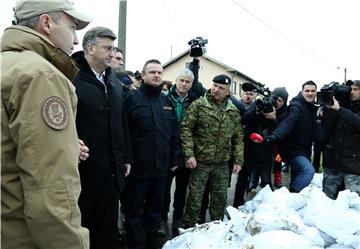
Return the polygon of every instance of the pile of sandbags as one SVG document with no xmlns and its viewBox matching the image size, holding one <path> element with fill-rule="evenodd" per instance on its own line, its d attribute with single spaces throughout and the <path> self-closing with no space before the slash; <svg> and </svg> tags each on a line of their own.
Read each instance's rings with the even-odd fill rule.
<svg viewBox="0 0 360 249">
<path fill-rule="evenodd" d="M 284 187 L 273 192 L 268 186 L 262 189 L 253 199 L 237 209 L 230 206 L 226 209 L 227 213 L 223 221 L 214 221 L 181 231 L 181 235 L 165 243 L 163 249 L 176 248 L 189 248 L 193 249 L 214 248 L 266 249 L 271 248 L 277 249 L 308 248 L 343 248 L 356 249 L 360 248 L 360 198 L 357 194 L 347 190 L 340 192 L 336 200 L 329 199 L 322 191 L 321 187 L 322 175 L 316 174 L 311 184 L 299 193 L 291 193 Z"/>
</svg>

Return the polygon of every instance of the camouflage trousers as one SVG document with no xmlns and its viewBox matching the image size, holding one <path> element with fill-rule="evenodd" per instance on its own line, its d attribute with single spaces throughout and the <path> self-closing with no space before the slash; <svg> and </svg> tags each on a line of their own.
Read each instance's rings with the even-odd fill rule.
<svg viewBox="0 0 360 249">
<path fill-rule="evenodd" d="M 336 199 L 339 191 L 339 187 L 344 183 L 345 189 L 349 189 L 350 191 L 355 192 L 360 196 L 360 177 L 359 175 L 347 174 L 340 172 L 335 173 L 333 172 L 329 169 L 328 168 L 324 168 L 323 177 L 323 191 L 328 197 L 332 199 Z"/>
<path fill-rule="evenodd" d="M 200 212 L 202 199 L 207 182 L 209 181 L 210 204 L 209 211 L 212 220 L 218 220 L 223 218 L 227 199 L 227 191 L 229 179 L 229 169 L 228 162 L 225 162 L 213 164 L 204 164 L 198 161 L 197 167 L 191 171 L 189 182 L 188 186 L 189 192 L 186 204 L 185 215 L 184 213 L 183 221 L 186 226 L 194 226 L 198 219 Z"/>
</svg>

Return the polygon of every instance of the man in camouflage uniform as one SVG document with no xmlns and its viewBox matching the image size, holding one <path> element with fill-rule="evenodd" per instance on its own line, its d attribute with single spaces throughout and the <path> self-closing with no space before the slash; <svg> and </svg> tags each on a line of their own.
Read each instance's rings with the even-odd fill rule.
<svg viewBox="0 0 360 249">
<path fill-rule="evenodd" d="M 189 181 L 189 191 L 184 218 L 184 224 L 185 228 L 194 226 L 198 218 L 200 212 L 201 202 L 206 184 L 209 180 L 210 192 L 210 212 L 211 220 L 218 220 L 223 218 L 227 195 L 227 190 L 229 178 L 228 162 L 233 155 L 234 160 L 233 173 L 237 173 L 241 170 L 241 166 L 243 161 L 242 134 L 239 111 L 231 101 L 229 96 L 231 80 L 227 75 L 219 75 L 213 78 L 213 86 L 205 95 L 192 103 L 187 112 L 182 123 L 181 135 L 182 145 L 186 160 L 186 167 L 192 169 Z"/>
</svg>

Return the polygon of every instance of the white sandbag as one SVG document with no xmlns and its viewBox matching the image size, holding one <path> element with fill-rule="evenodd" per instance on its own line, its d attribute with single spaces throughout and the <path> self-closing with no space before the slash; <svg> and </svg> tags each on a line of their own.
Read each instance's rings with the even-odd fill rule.
<svg viewBox="0 0 360 249">
<path fill-rule="evenodd" d="M 305 229 L 305 227 L 299 215 L 293 210 L 288 208 L 275 205 L 271 205 L 268 203 L 262 203 L 259 207 L 249 218 L 248 222 L 246 226 L 246 230 L 253 235 L 257 234 L 261 232 L 273 230 L 289 230 L 299 234 L 302 234 Z"/>
<path fill-rule="evenodd" d="M 231 229 L 232 232 L 236 234 L 241 234 L 245 231 L 245 227 L 247 223 L 249 215 L 231 206 L 226 207 L 226 211 L 230 218 L 231 219 L 226 222 L 230 222 L 233 225 Z"/>
<path fill-rule="evenodd" d="M 324 241 L 324 247 L 326 248 L 335 243 L 336 243 L 336 239 L 325 233 L 320 230 L 319 229 L 319 233 L 321 237 Z"/>
<path fill-rule="evenodd" d="M 319 213 L 315 220 L 315 226 L 320 230 L 326 233 L 332 237 L 336 239 L 344 235 L 351 235 L 359 233 L 360 225 L 359 227 L 360 221 L 360 217 L 359 213 L 348 211 L 340 210 L 335 210 L 333 206 Z"/>
<path fill-rule="evenodd" d="M 286 187 L 282 187 L 279 189 L 275 190 L 271 198 L 268 198 L 266 202 L 275 205 L 283 207 L 287 207 L 292 209 L 297 210 L 305 206 L 307 199 L 300 195 L 296 193 L 290 193 L 288 189 Z"/>
<path fill-rule="evenodd" d="M 340 191 L 337 198 L 334 203 L 336 208 L 339 209 L 347 211 L 348 210 L 352 208 L 355 211 L 360 212 L 360 198 L 358 194 L 349 190 L 343 190 L 345 191 Z"/>
<path fill-rule="evenodd" d="M 322 248 L 324 248 L 325 244 L 325 240 L 321 237 L 320 232 L 319 230 L 314 227 L 311 227 L 305 226 L 305 230 L 304 231 L 301 235 L 305 237 L 308 240 L 313 242 L 313 244 Z"/>
<path fill-rule="evenodd" d="M 336 242 L 340 244 L 342 244 L 348 247 L 351 247 L 355 249 L 359 249 L 360 247 L 360 236 L 358 235 L 341 235 L 341 236 L 337 238 Z"/>
<path fill-rule="evenodd" d="M 346 246 L 342 244 L 336 243 L 333 244 L 328 247 L 325 248 L 329 249 L 353 249 L 352 247 Z"/>
<path fill-rule="evenodd" d="M 211 222 L 195 226 L 197 227 L 187 229 L 182 235 L 170 241 L 167 241 L 163 247 L 164 248 L 210 248 L 208 247 L 215 248 L 223 248 L 224 242 L 226 239 L 227 235 L 232 227 L 232 223 L 217 221 Z"/>
<path fill-rule="evenodd" d="M 310 249 L 318 249 L 322 248 L 315 245 L 304 237 L 295 233 L 291 231 L 275 230 L 271 230 L 273 231 L 268 231 L 256 234 L 257 235 L 247 237 L 243 240 L 238 248 L 245 249 L 251 248 L 256 249 L 305 249 L 303 248 Z"/>
<path fill-rule="evenodd" d="M 314 188 L 310 188 L 308 187 L 303 190 L 305 191 L 301 193 L 303 197 L 307 199 L 306 204 L 303 208 L 303 209 L 298 212 L 302 217 L 304 224 L 308 225 L 309 226 L 315 226 L 315 222 L 317 218 L 318 220 L 318 215 L 328 209 L 329 207 L 333 205 L 334 201 L 327 197 L 322 191 L 322 190 L 316 187 Z"/>
<path fill-rule="evenodd" d="M 248 201 L 242 206 L 239 207 L 239 209 L 247 213 L 251 213 L 255 211 L 258 207 L 261 204 L 265 201 L 269 199 L 273 195 L 273 191 L 271 189 L 269 185 L 267 185 L 259 191 L 252 199 L 253 200 Z"/>
<path fill-rule="evenodd" d="M 322 189 L 323 175 L 323 173 L 315 173 L 311 182 L 309 185 L 309 187 L 313 187 L 312 186 Z"/>
</svg>

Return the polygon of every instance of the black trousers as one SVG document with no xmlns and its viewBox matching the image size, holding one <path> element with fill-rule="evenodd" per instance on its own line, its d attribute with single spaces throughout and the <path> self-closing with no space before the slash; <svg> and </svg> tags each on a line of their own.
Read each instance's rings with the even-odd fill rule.
<svg viewBox="0 0 360 249">
<path fill-rule="evenodd" d="M 313 163 L 312 163 L 315 169 L 315 172 L 318 173 L 319 173 L 320 164 L 320 160 L 321 156 L 323 153 L 325 149 L 327 142 L 319 142 L 315 141 L 314 144 L 314 148 L 313 146 L 314 152 L 313 159 Z"/>
<path fill-rule="evenodd" d="M 120 195 L 120 191 L 115 176 L 110 176 L 107 181 L 98 180 L 96 185 L 92 182 L 88 182 L 85 184 L 82 178 L 82 190 L 79 199 L 79 205 L 81 213 L 81 224 L 89 230 L 90 240 L 90 249 L 105 249 L 114 248 L 115 246 L 113 235 L 117 225 L 114 218 L 117 214 L 117 203 Z"/>
<path fill-rule="evenodd" d="M 249 179 L 250 175 L 245 166 L 238 174 L 238 176 L 235 188 L 234 201 L 233 206 L 237 208 L 239 206 L 243 205 L 245 202 L 244 196 L 247 191 L 249 183 Z"/>
<path fill-rule="evenodd" d="M 143 178 L 131 176 L 126 177 L 125 193 L 125 225 L 127 233 L 127 245 L 129 249 L 136 248 L 143 248 L 144 244 L 142 241 L 144 229 L 148 234 L 156 232 L 160 229 L 161 219 L 161 212 L 163 207 L 165 190 L 167 178 L 167 176 L 155 178 Z"/>
<path fill-rule="evenodd" d="M 175 182 L 176 186 L 174 194 L 174 198 L 173 207 L 174 208 L 173 215 L 173 219 L 181 219 L 183 215 L 186 199 L 188 182 L 189 180 L 190 170 L 185 167 L 183 167 L 174 171 L 174 172 L 170 171 L 167 178 L 165 194 L 165 198 L 163 210 L 161 217 L 162 217 L 162 220 L 166 221 L 168 217 L 169 207 L 170 209 L 171 195 L 171 187 L 173 179 L 175 178 Z"/>
</svg>

